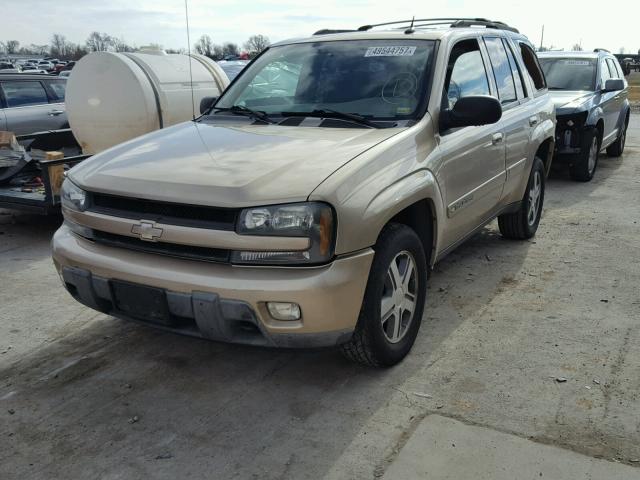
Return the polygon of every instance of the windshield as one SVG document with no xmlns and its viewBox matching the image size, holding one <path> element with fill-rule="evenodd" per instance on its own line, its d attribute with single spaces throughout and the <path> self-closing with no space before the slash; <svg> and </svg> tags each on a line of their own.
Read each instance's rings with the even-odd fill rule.
<svg viewBox="0 0 640 480">
<path fill-rule="evenodd" d="M 267 51 L 245 70 L 227 90 L 215 106 L 225 108 L 240 106 L 276 115 L 286 112 L 311 112 L 315 110 L 331 110 L 354 114 L 373 119 L 404 119 L 415 118 L 426 100 L 427 92 L 426 79 L 433 61 L 434 41 L 403 40 L 369 40 L 304 43 L 273 47 Z"/>
<path fill-rule="evenodd" d="M 596 59 L 584 58 L 547 58 L 541 57 L 540 62 L 545 74 L 549 89 L 562 90 L 584 90 L 593 91 L 595 88 L 596 66 Z"/>
</svg>

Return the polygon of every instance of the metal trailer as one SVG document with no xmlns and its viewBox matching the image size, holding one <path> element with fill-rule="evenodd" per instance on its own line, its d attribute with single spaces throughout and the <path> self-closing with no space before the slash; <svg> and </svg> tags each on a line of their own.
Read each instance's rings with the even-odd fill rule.
<svg viewBox="0 0 640 480">
<path fill-rule="evenodd" d="M 81 154 L 81 149 L 70 129 L 63 129 L 35 133 L 16 137 L 19 143 L 26 147 L 28 152 L 35 149 L 46 151 L 61 151 L 65 154 L 64 158 L 52 160 L 32 158 L 20 173 L 26 172 L 41 177 L 43 186 L 35 191 L 27 191 L 19 186 L 6 183 L 0 183 L 0 208 L 10 209 L 45 215 L 60 212 L 60 188 L 64 178 L 65 170 L 91 156 Z"/>
</svg>

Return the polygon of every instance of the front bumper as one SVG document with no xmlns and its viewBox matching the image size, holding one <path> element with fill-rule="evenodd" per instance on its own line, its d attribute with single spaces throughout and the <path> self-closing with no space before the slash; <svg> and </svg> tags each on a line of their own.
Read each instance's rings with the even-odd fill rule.
<svg viewBox="0 0 640 480">
<path fill-rule="evenodd" d="M 555 136 L 555 155 L 557 160 L 570 162 L 573 157 L 582 153 L 583 143 L 583 137 L 590 128 L 584 123 L 586 119 L 581 115 L 558 115 L 557 120 Z"/>
<path fill-rule="evenodd" d="M 256 345 L 286 347 L 321 347 L 337 345 L 349 339 L 356 325 L 374 252 L 370 249 L 336 260 L 327 266 L 304 268 L 242 267 L 166 257 L 99 245 L 77 236 L 64 225 L 55 234 L 53 240 L 53 259 L 67 289 L 80 302 L 92 308 L 117 317 L 136 320 L 179 333 L 215 340 Z M 148 300 L 144 295 L 140 295 L 133 310 L 119 302 L 114 292 L 114 282 L 120 290 L 130 285 L 133 293 L 152 287 L 155 292 L 160 291 L 165 315 L 158 317 L 158 295 Z M 279 321 L 271 318 L 265 305 L 268 301 L 295 302 L 301 306 L 302 319 L 294 321 Z M 147 309 L 144 301 L 150 302 Z"/>
</svg>

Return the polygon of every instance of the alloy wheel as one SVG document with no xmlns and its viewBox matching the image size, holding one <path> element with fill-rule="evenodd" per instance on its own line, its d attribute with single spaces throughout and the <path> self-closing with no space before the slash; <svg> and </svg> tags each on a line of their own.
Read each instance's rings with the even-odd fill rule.
<svg viewBox="0 0 640 480">
<path fill-rule="evenodd" d="M 383 333 L 390 343 L 397 343 L 406 335 L 413 320 L 417 301 L 418 285 L 418 278 L 415 259 L 409 251 L 402 251 L 393 258 L 388 269 L 383 289 L 381 301 L 381 320 Z"/>
<path fill-rule="evenodd" d="M 542 180 L 541 173 L 536 170 L 533 177 L 533 183 L 529 191 L 529 203 L 528 214 L 527 218 L 529 226 L 533 226 L 537 220 L 540 207 L 542 190 Z"/>
<path fill-rule="evenodd" d="M 595 136 L 592 141 L 589 153 L 588 162 L 588 171 L 589 175 L 592 175 L 595 169 L 598 153 L 598 140 Z"/>
</svg>

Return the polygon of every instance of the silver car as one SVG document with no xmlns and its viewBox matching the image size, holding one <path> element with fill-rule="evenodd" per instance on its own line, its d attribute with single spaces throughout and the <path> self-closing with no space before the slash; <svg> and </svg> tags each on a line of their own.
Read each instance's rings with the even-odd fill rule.
<svg viewBox="0 0 640 480">
<path fill-rule="evenodd" d="M 42 131 L 69 128 L 64 104 L 66 85 L 66 79 L 45 77 L 33 74 L 3 74 L 0 78 L 0 130 L 10 131 L 18 135 L 22 135 Z"/>
</svg>

